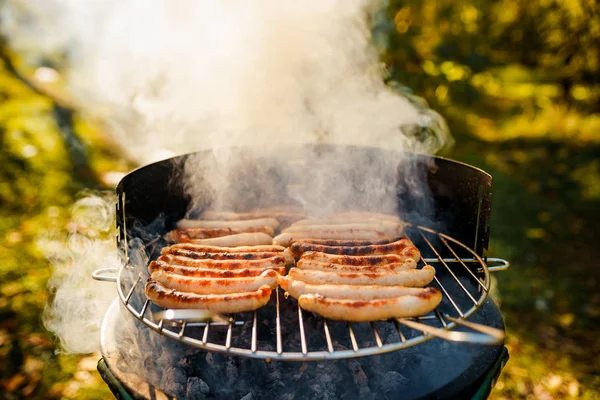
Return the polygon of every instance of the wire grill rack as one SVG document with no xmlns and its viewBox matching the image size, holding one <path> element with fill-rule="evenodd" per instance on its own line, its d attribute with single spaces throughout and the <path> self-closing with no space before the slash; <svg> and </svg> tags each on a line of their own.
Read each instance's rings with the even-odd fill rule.
<svg viewBox="0 0 600 400">
<path fill-rule="evenodd" d="M 279 287 L 275 290 L 268 305 L 254 312 L 231 315 L 226 322 L 193 322 L 166 320 L 158 316 L 165 315 L 164 310 L 149 302 L 144 294 L 144 285 L 149 273 L 131 261 L 127 232 L 122 232 L 125 263 L 118 271 L 116 279 L 118 295 L 123 304 L 135 317 L 152 330 L 182 343 L 209 351 L 261 359 L 297 361 L 342 359 L 379 354 L 407 348 L 437 337 L 449 340 L 485 344 L 502 343 L 503 331 L 466 321 L 482 306 L 487 297 L 490 287 L 490 271 L 508 269 L 508 262 L 501 259 L 483 259 L 467 246 L 449 236 L 426 227 L 409 224 L 407 234 L 425 256 L 420 260 L 418 268 L 428 264 L 436 268 L 436 275 L 431 285 L 438 288 L 443 294 L 442 303 L 431 313 L 421 317 L 359 323 L 332 321 L 302 310 L 293 298 L 287 298 Z M 110 270 L 96 271 L 94 278 L 102 280 L 113 280 L 102 275 Z M 459 324 L 481 333 L 459 331 L 455 329 Z M 125 218 L 124 206 L 120 210 Z M 125 203 L 124 195 L 121 204 Z"/>
</svg>

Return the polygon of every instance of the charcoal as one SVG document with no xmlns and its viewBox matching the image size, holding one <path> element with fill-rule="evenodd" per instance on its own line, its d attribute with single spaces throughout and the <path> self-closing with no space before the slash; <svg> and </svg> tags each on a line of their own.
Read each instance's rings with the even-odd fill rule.
<svg viewBox="0 0 600 400">
<path fill-rule="evenodd" d="M 210 391 L 210 389 L 207 383 L 201 379 L 197 377 L 190 377 L 187 381 L 186 400 L 199 400 L 206 399 Z"/>
<path fill-rule="evenodd" d="M 382 391 L 388 396 L 397 392 L 398 389 L 402 387 L 403 383 L 404 385 L 408 379 L 399 373 L 395 371 L 389 371 L 384 373 L 382 378 L 380 379 Z"/>
</svg>

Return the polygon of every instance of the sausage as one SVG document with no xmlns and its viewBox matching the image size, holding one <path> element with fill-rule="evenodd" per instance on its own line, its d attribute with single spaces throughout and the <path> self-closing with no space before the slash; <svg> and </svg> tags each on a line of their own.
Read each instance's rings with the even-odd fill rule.
<svg viewBox="0 0 600 400">
<path fill-rule="evenodd" d="M 237 252 L 232 253 L 226 252 L 219 252 L 215 253 L 209 252 L 199 252 L 191 250 L 179 248 L 175 248 L 161 254 L 169 254 L 183 256 L 196 259 L 213 259 L 217 260 L 244 259 L 248 260 L 253 259 L 260 259 L 269 258 L 278 255 L 283 255 L 283 252 L 247 252 L 249 253 Z"/>
<path fill-rule="evenodd" d="M 277 286 L 278 276 L 277 272 L 271 270 L 263 271 L 260 276 L 231 278 L 210 278 L 183 276 L 159 270 L 152 273 L 151 279 L 160 283 L 167 288 L 179 291 L 200 294 L 218 294 L 244 292 L 254 291 L 265 285 L 273 289 Z"/>
<path fill-rule="evenodd" d="M 145 293 L 148 299 L 154 303 L 164 308 L 181 309 L 205 309 L 217 313 L 227 314 L 255 310 L 266 305 L 270 299 L 272 291 L 270 287 L 265 285 L 256 291 L 227 294 L 216 294 L 202 295 L 184 292 L 168 289 L 163 285 L 155 280 L 149 279 L 145 286 Z"/>
<path fill-rule="evenodd" d="M 357 300 L 339 299 L 310 294 L 301 295 L 298 300 L 299 306 L 308 311 L 317 313 L 326 318 L 335 320 L 356 321 L 356 322 L 367 321 L 384 320 L 392 318 L 399 318 L 420 316 L 428 313 L 435 309 L 440 303 L 442 299 L 442 295 L 437 289 L 431 287 L 424 289 L 420 294 L 409 294 L 391 298 L 367 300 Z"/>
<path fill-rule="evenodd" d="M 232 253 L 226 252 L 213 253 L 205 252 L 198 252 L 180 248 L 176 248 L 162 254 L 171 254 L 196 259 L 232 260 L 257 260 L 269 258 L 276 256 L 281 256 L 285 257 L 288 264 L 293 264 L 294 260 L 290 253 L 278 252 L 248 252 L 250 253 L 236 252 Z"/>
<path fill-rule="evenodd" d="M 336 225 L 350 223 L 368 223 L 399 224 L 404 225 L 404 222 L 397 218 L 387 218 L 383 219 L 379 217 L 344 216 L 339 216 L 335 215 L 333 216 L 317 218 L 310 218 L 299 220 L 292 224 L 292 226 L 321 225 Z"/>
<path fill-rule="evenodd" d="M 415 250 L 418 254 L 418 249 L 414 248 L 408 247 L 399 254 L 390 254 L 370 256 L 357 256 L 333 255 L 326 253 L 309 251 L 302 254 L 300 260 L 339 264 L 371 266 L 384 265 L 391 263 L 396 263 L 403 262 L 410 259 L 416 266 L 419 256 L 415 261 L 414 254 L 413 254 Z"/>
<path fill-rule="evenodd" d="M 302 281 L 290 279 L 289 277 L 279 276 L 279 285 L 294 298 L 298 299 L 301 295 L 308 294 L 316 294 L 332 298 L 343 299 L 362 300 L 366 301 L 376 299 L 396 297 L 409 294 L 418 294 L 427 289 L 401 286 L 362 285 L 341 285 L 332 284 L 316 285 L 308 284 Z"/>
<path fill-rule="evenodd" d="M 179 243 L 164 247 L 160 251 L 164 254 L 170 252 L 170 250 L 175 248 L 180 249 L 178 248 L 200 252 L 215 253 L 219 253 L 223 252 L 232 253 L 241 252 L 239 253 L 260 252 L 282 252 L 287 249 L 283 246 L 269 245 L 241 246 L 233 247 L 227 247 L 203 245 L 190 243 Z"/>
<path fill-rule="evenodd" d="M 258 227 L 267 226 L 273 228 L 274 230 L 278 228 L 280 224 L 279 221 L 273 218 L 257 218 L 259 219 L 239 220 L 234 220 L 230 221 L 224 220 L 198 220 L 182 219 L 177 224 L 177 228 L 181 229 L 198 228 L 237 228 Z"/>
<path fill-rule="evenodd" d="M 260 233 L 245 233 L 237 234 L 215 238 L 205 239 L 193 239 L 188 242 L 201 245 L 230 247 L 264 245 L 271 245 L 273 238 L 268 234 L 258 232 Z"/>
<path fill-rule="evenodd" d="M 301 238 L 296 241 L 305 243 L 322 245 L 333 246 L 361 246 L 372 245 L 387 244 L 394 240 L 387 239 L 372 241 L 374 240 L 350 240 L 328 239 Z"/>
<path fill-rule="evenodd" d="M 298 225 L 291 225 L 281 232 L 285 233 L 300 232 L 327 231 L 362 230 L 367 231 L 375 231 L 396 237 L 401 235 L 404 230 L 404 225 L 397 223 L 380 222 L 372 223 L 366 223 L 361 221 L 360 222 L 333 224 Z"/>
<path fill-rule="evenodd" d="M 201 228 L 177 229 L 170 232 L 165 235 L 165 240 L 172 242 L 186 242 L 195 239 L 200 239 L 217 238 L 237 234 L 261 232 L 273 236 L 274 234 L 274 228 L 267 226 L 262 226 L 258 227 L 232 228 Z"/>
<path fill-rule="evenodd" d="M 400 285 L 410 287 L 422 287 L 428 284 L 433 280 L 435 273 L 435 269 L 427 264 L 421 269 L 409 269 L 396 272 L 363 273 L 349 272 L 331 272 L 315 270 L 305 270 L 298 268 L 291 268 L 288 275 L 291 279 L 297 279 L 309 284 L 338 284 L 361 285 L 381 285 L 385 286 Z"/>
<path fill-rule="evenodd" d="M 304 252 L 309 251 L 323 252 L 323 253 L 339 255 L 363 256 L 393 254 L 398 254 L 409 246 L 414 247 L 410 239 L 403 237 L 396 241 L 380 245 L 354 246 L 331 246 L 311 244 L 310 243 L 296 242 L 290 245 L 290 249 L 295 258 L 299 258 Z"/>
<path fill-rule="evenodd" d="M 282 220 L 291 221 L 297 221 L 305 216 L 300 212 L 292 211 L 284 211 L 258 210 L 250 212 L 240 213 L 221 211 L 216 211 L 208 210 L 200 215 L 200 219 L 205 220 L 224 220 L 228 221 L 257 219 L 262 218 L 274 218 L 281 222 Z"/>
<path fill-rule="evenodd" d="M 228 270 L 209 268 L 200 268 L 192 266 L 187 266 L 174 264 L 159 260 L 151 262 L 148 267 L 148 271 L 152 274 L 153 272 L 161 270 L 163 271 L 186 276 L 222 278 L 236 278 L 243 277 L 258 276 L 266 270 L 273 270 L 283 276 L 286 272 L 285 266 L 262 268 L 248 268 Z"/>
<path fill-rule="evenodd" d="M 349 265 L 345 264 L 331 263 L 309 260 L 305 260 L 301 258 L 296 264 L 296 267 L 305 270 L 315 270 L 335 272 L 373 273 L 394 272 L 417 268 L 416 267 L 416 263 L 412 260 L 407 260 L 380 265 Z"/>
<path fill-rule="evenodd" d="M 178 265 L 205 268 L 210 268 L 228 270 L 250 268 L 255 268 L 265 269 L 277 267 L 281 267 L 286 265 L 286 260 L 283 255 L 279 255 L 264 259 L 256 260 L 223 260 L 201 259 L 200 260 L 187 257 L 168 254 L 163 254 L 157 260 Z"/>
<path fill-rule="evenodd" d="M 307 238 L 322 239 L 341 239 L 346 240 L 350 239 L 367 240 L 390 240 L 393 236 L 373 230 L 344 229 L 340 230 L 330 229 L 322 229 L 324 230 L 312 231 L 286 232 L 280 234 L 273 238 L 273 243 L 285 246 L 289 246 L 293 242 Z"/>
</svg>

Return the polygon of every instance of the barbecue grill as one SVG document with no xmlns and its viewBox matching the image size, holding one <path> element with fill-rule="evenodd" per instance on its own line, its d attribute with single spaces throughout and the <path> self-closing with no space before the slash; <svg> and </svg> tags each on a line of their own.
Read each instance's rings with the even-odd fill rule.
<svg viewBox="0 0 600 400">
<path fill-rule="evenodd" d="M 415 359 L 409 370 L 399 371 L 414 377 L 384 392 L 390 398 L 417 398 L 421 397 L 448 398 L 487 394 L 507 355 L 502 345 L 504 336 L 502 318 L 496 307 L 488 298 L 491 282 L 490 273 L 508 268 L 509 264 L 503 259 L 483 257 L 483 252 L 488 247 L 491 206 L 491 176 L 477 168 L 444 158 L 401 153 L 373 148 L 319 145 L 294 147 L 288 152 L 301 160 L 306 154 L 323 158 L 341 151 L 350 163 L 377 163 L 381 158 L 403 160 L 392 172 L 397 182 L 399 213 L 408 223 L 406 232 L 422 253 L 421 265 L 433 265 L 437 272 L 433 285 L 442 291 L 443 300 L 433 313 L 422 317 L 365 323 L 345 323 L 327 320 L 302 310 L 294 299 L 285 297 L 281 289 L 276 289 L 269 304 L 254 312 L 236 314 L 223 321 L 188 320 L 185 316 L 170 317 L 146 299 L 144 293 L 146 256 L 156 257 L 164 243 L 161 238 L 176 222 L 187 214 L 198 212 L 210 200 L 193 202 L 184 189 L 181 167 L 190 157 L 210 157 L 210 152 L 180 156 L 143 167 L 125 176 L 117 187 L 117 243 L 122 252 L 123 267 L 96 271 L 93 276 L 97 280 L 116 281 L 118 297 L 105 318 L 101 340 L 103 356 L 100 369 L 111 387 L 137 388 L 137 395 L 151 397 L 164 390 L 170 395 L 182 395 L 184 388 L 160 388 L 161 384 L 127 370 L 114 333 L 119 328 L 118 318 L 134 321 L 136 334 L 150 337 L 141 346 L 152 352 L 156 345 L 168 348 L 174 365 L 179 357 L 197 362 L 210 354 L 227 360 L 243 358 L 252 368 L 237 372 L 253 375 L 255 363 L 273 362 L 292 375 L 291 371 L 336 367 L 345 370 L 350 364 L 371 368 L 373 363 Z M 282 193 L 290 178 L 281 168 L 273 168 L 272 161 L 267 158 L 254 161 Z M 403 190 L 409 179 L 419 178 L 425 190 L 415 192 Z M 188 392 L 195 381 L 183 385 Z M 434 364 L 422 363 L 422 356 Z M 260 199 L 259 193 L 248 198 Z M 220 396 L 214 389 L 211 395 Z"/>
</svg>

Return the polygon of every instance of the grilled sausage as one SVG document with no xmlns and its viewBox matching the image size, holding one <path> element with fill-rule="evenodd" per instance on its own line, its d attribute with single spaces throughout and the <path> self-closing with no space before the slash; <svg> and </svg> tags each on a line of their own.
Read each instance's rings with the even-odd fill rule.
<svg viewBox="0 0 600 400">
<path fill-rule="evenodd" d="M 151 274 L 151 279 L 160 283 L 167 288 L 179 291 L 200 294 L 218 294 L 244 292 L 248 292 L 257 290 L 264 285 L 266 285 L 273 289 L 277 286 L 277 279 L 279 275 L 275 271 L 271 270 L 263 271 L 260 276 L 249 277 L 227 278 L 205 278 L 184 276 L 159 270 Z"/>
<path fill-rule="evenodd" d="M 404 225 L 404 222 L 397 218 L 387 218 L 383 219 L 378 217 L 345 216 L 340 216 L 334 215 L 334 216 L 315 218 L 310 218 L 304 219 L 294 222 L 291 226 L 323 225 L 335 225 L 351 223 L 368 223 L 391 224 L 399 224 Z"/>
<path fill-rule="evenodd" d="M 319 245 L 301 242 L 296 242 L 290 245 L 290 249 L 295 258 L 299 258 L 304 252 L 309 251 L 323 252 L 324 253 L 338 255 L 364 256 L 393 254 L 398 254 L 409 246 L 414 246 L 408 238 L 400 238 L 399 240 L 386 244 L 378 245 L 356 246 L 333 246 Z"/>
<path fill-rule="evenodd" d="M 167 254 L 178 255 L 196 259 L 203 259 L 232 260 L 236 259 L 241 260 L 261 259 L 270 258 L 276 256 L 283 256 L 286 260 L 286 264 L 291 265 L 295 262 L 291 252 L 280 251 L 274 252 L 208 252 L 191 250 L 186 248 L 171 246 L 172 247 L 165 248 L 161 250 L 162 255 Z"/>
<path fill-rule="evenodd" d="M 268 234 L 258 232 L 260 233 L 244 233 L 208 239 L 195 239 L 189 240 L 190 243 L 202 245 L 212 246 L 233 247 L 263 245 L 271 245 L 273 238 Z"/>
<path fill-rule="evenodd" d="M 396 263 L 403 262 L 410 259 L 415 265 L 420 257 L 415 258 L 414 251 L 419 252 L 413 245 L 413 248 L 409 247 L 402 251 L 401 254 L 391 254 L 371 256 L 357 256 L 335 255 L 319 252 L 313 252 L 309 251 L 302 254 L 300 260 L 339 264 L 371 266 L 384 265 L 391 263 Z"/>
<path fill-rule="evenodd" d="M 435 273 L 435 269 L 427 264 L 421 269 L 409 269 L 396 272 L 365 273 L 347 272 L 331 272 L 315 270 L 305 270 L 298 268 L 291 268 L 288 275 L 291 279 L 301 280 L 309 284 L 337 284 L 360 285 L 381 285 L 385 286 L 396 285 L 411 287 L 422 287 L 428 284 L 433 280 Z"/>
<path fill-rule="evenodd" d="M 273 270 L 283 276 L 286 272 L 285 266 L 262 268 L 248 268 L 227 270 L 210 268 L 202 268 L 191 266 L 178 265 L 159 260 L 150 262 L 148 270 L 151 274 L 154 272 L 159 270 L 175 274 L 187 276 L 221 278 L 239 278 L 244 277 L 259 276 L 266 270 Z"/>
<path fill-rule="evenodd" d="M 375 245 L 386 244 L 390 243 L 391 239 L 375 240 L 377 241 L 367 240 L 351 240 L 329 239 L 321 239 L 307 238 L 297 239 L 297 241 L 310 244 L 314 244 L 330 246 L 360 246 Z"/>
<path fill-rule="evenodd" d="M 271 236 L 274 236 L 274 229 L 269 226 L 262 226 L 258 227 L 230 228 L 201 228 L 177 229 L 170 232 L 165 235 L 165 240 L 172 242 L 188 242 L 194 239 L 203 239 L 216 238 L 238 234 L 261 232 Z"/>
<path fill-rule="evenodd" d="M 145 286 L 145 293 L 148 299 L 154 303 L 164 308 L 181 309 L 205 309 L 217 313 L 227 314 L 255 310 L 266 305 L 270 299 L 272 289 L 268 286 L 264 286 L 253 292 L 245 292 L 229 294 L 217 294 L 201 295 L 192 293 L 182 292 L 166 288 L 165 286 L 155 280 L 149 279 Z"/>
<path fill-rule="evenodd" d="M 308 294 L 315 294 L 333 298 L 342 299 L 361 300 L 366 301 L 375 299 L 390 298 L 410 294 L 414 295 L 422 293 L 426 289 L 401 286 L 360 285 L 336 285 L 332 284 L 316 285 L 308 284 L 302 281 L 290 279 L 289 277 L 279 276 L 279 285 L 294 298 L 298 299 L 301 295 Z"/>
<path fill-rule="evenodd" d="M 225 270 L 252 268 L 266 269 L 271 268 L 281 267 L 286 265 L 286 260 L 283 255 L 279 255 L 264 259 L 256 260 L 227 260 L 197 259 L 169 254 L 164 254 L 159 257 L 158 260 L 173 264 L 202 268 L 211 268 Z"/>
<path fill-rule="evenodd" d="M 215 253 L 199 252 L 178 248 L 176 248 L 162 254 L 171 254 L 196 259 L 232 260 L 257 260 L 269 258 L 276 256 L 283 256 L 286 260 L 286 264 L 293 264 L 294 260 L 290 253 L 280 252 L 251 252 L 247 253 L 237 252 L 232 253 L 226 252 Z"/>
<path fill-rule="evenodd" d="M 258 218 L 260 219 L 240 220 L 234 220 L 230 221 L 224 220 L 196 220 L 182 219 L 177 224 L 177 228 L 181 229 L 198 228 L 236 228 L 259 227 L 267 226 L 277 230 L 280 224 L 279 221 L 273 218 Z"/>
<path fill-rule="evenodd" d="M 238 253 L 261 252 L 282 252 L 287 249 L 283 246 L 269 245 L 264 245 L 228 247 L 215 246 L 187 243 L 178 243 L 160 249 L 162 254 L 168 253 L 172 249 L 179 248 L 198 252 L 217 253 L 227 252 L 228 253 Z"/>
<path fill-rule="evenodd" d="M 398 223 L 380 222 L 371 223 L 359 222 L 354 222 L 352 223 L 328 224 L 302 225 L 293 225 L 288 227 L 282 231 L 283 233 L 302 232 L 327 231 L 341 231 L 350 230 L 373 231 L 384 233 L 393 237 L 399 236 L 403 233 L 404 225 Z"/>
<path fill-rule="evenodd" d="M 224 220 L 228 221 L 257 219 L 262 218 L 274 218 L 281 222 L 282 220 L 291 221 L 296 221 L 303 218 L 303 213 L 292 211 L 283 211 L 259 210 L 250 212 L 240 213 L 221 211 L 214 211 L 208 210 L 200 215 L 200 219 L 205 220 Z"/>
<path fill-rule="evenodd" d="M 296 264 L 296 267 L 305 270 L 314 270 L 334 272 L 372 273 L 394 272 L 417 268 L 416 267 L 416 263 L 412 260 L 408 260 L 380 265 L 349 265 L 345 264 L 331 263 L 309 260 L 305 260 L 301 258 Z"/>
<path fill-rule="evenodd" d="M 293 242 L 304 239 L 326 239 L 359 240 L 390 240 L 393 236 L 373 230 L 365 230 L 343 229 L 338 230 L 332 229 L 322 229 L 324 230 L 312 231 L 286 232 L 280 234 L 273 238 L 273 243 L 285 246 L 289 246 Z"/>
<path fill-rule="evenodd" d="M 311 294 L 301 295 L 298 300 L 299 305 L 304 309 L 321 315 L 321 316 L 335 320 L 356 321 L 367 321 L 384 320 L 392 318 L 399 318 L 420 316 L 431 312 L 442 301 L 442 295 L 437 289 L 431 287 L 424 289 L 420 294 L 409 294 L 391 298 L 368 300 L 369 301 L 359 300 L 338 299 Z"/>
</svg>

